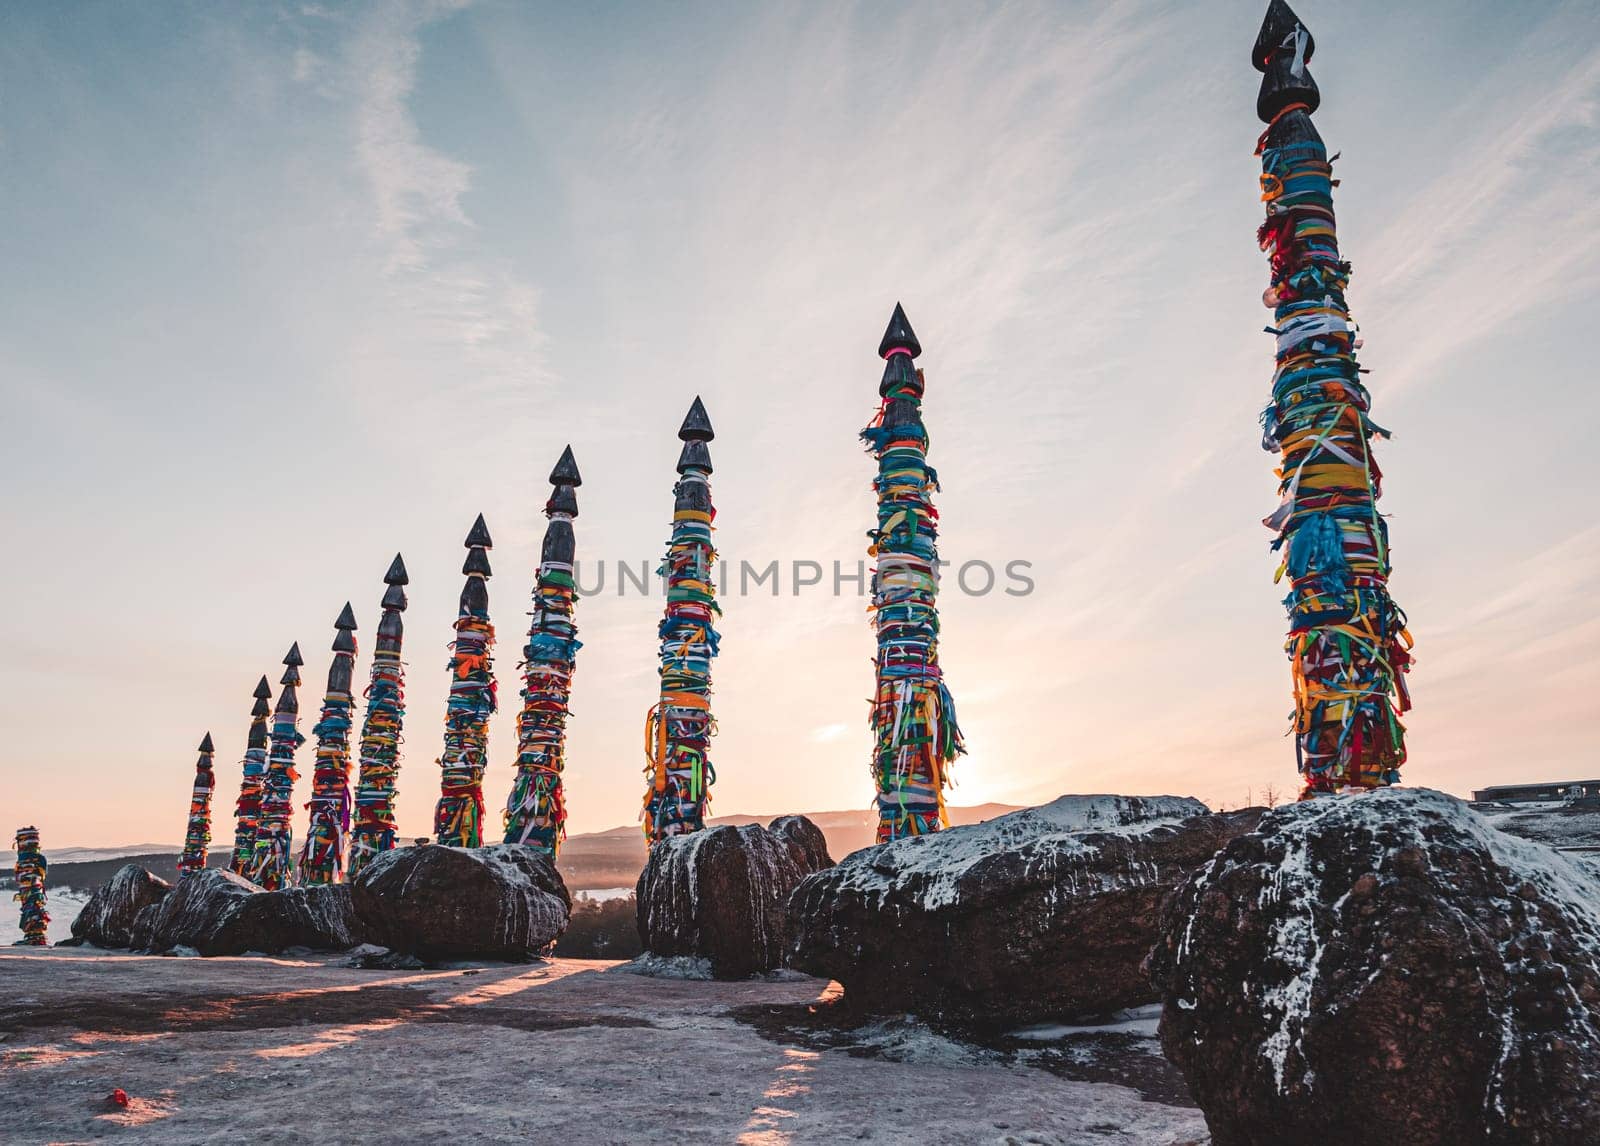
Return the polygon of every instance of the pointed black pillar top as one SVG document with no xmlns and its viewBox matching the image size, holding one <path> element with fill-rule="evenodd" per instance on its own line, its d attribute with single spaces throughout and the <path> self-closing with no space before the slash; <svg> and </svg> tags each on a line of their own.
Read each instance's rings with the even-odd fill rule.
<svg viewBox="0 0 1600 1146">
<path fill-rule="evenodd" d="M 1252 63 L 1258 71 L 1266 72 L 1275 54 L 1286 47 L 1293 49 L 1291 38 L 1297 29 L 1304 29 L 1304 24 L 1284 0 L 1271 0 L 1252 50 Z M 1314 52 L 1315 42 L 1309 31 L 1305 30 L 1305 43 L 1303 61 L 1309 63 Z"/>
<path fill-rule="evenodd" d="M 895 349 L 905 349 L 914 358 L 920 356 L 922 348 L 908 321 L 902 306 L 897 302 L 892 316 L 880 342 L 879 351 L 880 357 L 887 358 Z"/>
<path fill-rule="evenodd" d="M 214 746 L 211 734 L 208 731 L 201 742 L 198 751 L 204 754 L 209 754 L 214 753 Z"/>
<path fill-rule="evenodd" d="M 407 608 L 408 600 L 403 587 L 398 584 L 391 584 L 386 590 L 381 601 L 382 609 L 403 612 Z"/>
<path fill-rule="evenodd" d="M 494 546 L 486 525 L 483 515 L 479 513 L 463 544 L 468 548 L 481 547 L 486 549 Z"/>
<path fill-rule="evenodd" d="M 582 480 L 570 445 L 566 445 L 549 478 L 550 484 L 557 486 L 565 485 L 575 487 L 581 486 Z"/>
<path fill-rule="evenodd" d="M 696 396 L 678 432 L 679 440 L 707 442 L 713 440 L 715 436 L 710 419 L 700 397 Z"/>
<path fill-rule="evenodd" d="M 337 653 L 353 653 L 357 650 L 352 631 L 356 629 L 354 617 L 348 601 L 335 624 L 336 630 L 335 638 L 332 644 L 332 650 Z"/>
<path fill-rule="evenodd" d="M 269 701 L 271 697 L 271 690 L 267 678 L 264 674 L 253 692 L 255 702 L 251 711 L 253 717 L 265 716 L 270 713 Z"/>
<path fill-rule="evenodd" d="M 680 475 L 691 469 L 698 469 L 708 474 L 714 472 L 708 446 L 704 442 L 694 441 L 686 441 L 681 450 L 675 469 Z"/>
<path fill-rule="evenodd" d="M 385 584 L 393 586 L 403 586 L 409 584 L 409 578 L 401 554 L 397 553 L 384 577 Z"/>
<path fill-rule="evenodd" d="M 298 647 L 295 641 L 282 663 L 287 666 L 283 675 L 280 679 L 280 684 L 287 686 L 296 686 L 302 683 L 298 669 L 304 662 Z M 293 693 L 292 687 L 281 692 L 278 705 L 282 707 L 286 700 L 292 703 Z"/>
</svg>

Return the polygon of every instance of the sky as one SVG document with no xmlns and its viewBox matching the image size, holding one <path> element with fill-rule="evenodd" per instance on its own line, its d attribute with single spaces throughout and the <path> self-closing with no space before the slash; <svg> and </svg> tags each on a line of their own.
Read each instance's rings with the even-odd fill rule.
<svg viewBox="0 0 1600 1146">
<path fill-rule="evenodd" d="M 877 408 L 877 341 L 898 299 L 920 336 L 945 559 L 1031 564 L 1032 593 L 965 594 L 946 573 L 941 654 L 968 744 L 950 801 L 1036 803 L 1067 792 L 1186 793 L 1226 807 L 1295 787 L 1282 596 L 1262 519 L 1278 502 L 1258 423 L 1274 362 L 1264 307 L 1251 49 L 1263 2 L 582 5 L 402 0 L 368 4 L 8 5 L 0 16 L 0 530 L 0 820 L 36 824 L 58 846 L 181 841 L 199 737 L 217 740 L 216 846 L 227 846 L 254 684 L 298 640 L 306 656 L 302 730 L 310 734 L 339 607 L 354 604 L 364 680 L 387 564 L 398 549 L 411 570 L 401 831 L 430 832 L 464 535 L 479 511 L 490 525 L 501 697 L 485 788 L 492 829 L 512 780 L 519 659 L 553 462 L 569 442 L 582 469 L 579 562 L 608 565 L 605 588 L 582 598 L 566 779 L 573 832 L 634 823 L 643 793 L 642 722 L 655 696 L 657 597 L 616 591 L 615 562 L 656 565 L 669 534 L 677 425 L 697 393 L 713 417 L 718 546 L 731 567 L 783 562 L 785 585 L 726 595 L 715 681 L 714 814 L 867 808 L 873 639 L 856 584 L 791 590 L 789 562 L 865 561 L 873 466 L 856 437 Z M 1463 793 L 1492 782 L 1593 777 L 1600 702 L 1600 398 L 1583 335 L 1600 301 L 1600 6 L 1579 2 L 1301 0 L 1324 102 L 1315 120 L 1338 159 L 1336 205 L 1374 402 L 1398 599 L 1418 641 L 1405 782 Z M 310 743 L 295 803 L 309 798 Z"/>
</svg>

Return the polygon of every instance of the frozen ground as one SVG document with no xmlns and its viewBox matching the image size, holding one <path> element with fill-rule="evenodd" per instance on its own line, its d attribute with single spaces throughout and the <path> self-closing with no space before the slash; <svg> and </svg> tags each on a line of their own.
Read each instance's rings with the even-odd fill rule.
<svg viewBox="0 0 1600 1146">
<path fill-rule="evenodd" d="M 1021 1051 L 1012 1039 L 981 1048 L 954 1041 L 907 1020 L 878 1021 L 851 1029 L 829 1025 L 831 985 L 801 977 L 729 984 L 616 974 L 592 960 L 415 972 L 358 971 L 329 960 L 159 958 L 68 949 L 0 953 L 0 1138 L 15 1143 L 79 1142 L 111 1134 L 126 1141 L 321 1143 L 395 1138 L 473 1143 L 526 1140 L 583 1143 L 692 1141 L 766 1144 L 856 1141 L 936 1143 L 1204 1143 L 1200 1112 L 1156 1085 L 1092 1082 L 1102 1046 L 1118 1045 L 1159 1074 L 1171 1068 L 1150 1053 L 1145 1032 L 1087 1033 L 1073 1045 L 1070 1030 L 1055 1049 L 1036 1032 Z M 125 1109 L 105 1099 L 117 1087 L 132 1097 Z"/>
<path fill-rule="evenodd" d="M 635 894 L 635 889 L 632 885 L 628 887 L 619 887 L 575 890 L 571 893 L 574 899 L 582 898 L 602 902 L 625 898 Z"/>
</svg>

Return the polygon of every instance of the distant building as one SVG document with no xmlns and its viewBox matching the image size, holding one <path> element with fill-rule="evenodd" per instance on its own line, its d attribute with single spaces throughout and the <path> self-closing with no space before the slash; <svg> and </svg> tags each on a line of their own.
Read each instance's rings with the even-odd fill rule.
<svg viewBox="0 0 1600 1146">
<path fill-rule="evenodd" d="M 1600 807 L 1600 779 L 1595 780 L 1554 782 L 1539 784 L 1504 785 L 1473 791 L 1473 802 L 1510 804 L 1529 803 L 1565 803 L 1575 805 Z"/>
</svg>

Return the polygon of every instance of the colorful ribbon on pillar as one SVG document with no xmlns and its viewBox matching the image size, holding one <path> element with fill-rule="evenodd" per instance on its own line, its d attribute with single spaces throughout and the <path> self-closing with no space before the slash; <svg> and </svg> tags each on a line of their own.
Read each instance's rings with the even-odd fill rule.
<svg viewBox="0 0 1600 1146">
<path fill-rule="evenodd" d="M 709 480 L 712 468 L 707 444 L 715 435 L 698 396 L 678 434 L 685 443 L 679 459 L 672 533 L 666 558 L 658 573 L 665 577 L 667 601 L 657 634 L 660 640 L 660 699 L 646 716 L 645 745 L 647 786 L 643 814 L 645 837 L 652 842 L 703 828 L 715 774 L 709 755 L 709 741 L 717 729 L 710 704 L 712 659 L 718 654 L 720 638 L 713 621 L 722 614 L 716 601 L 712 569 L 717 556 L 712 537 L 715 517 Z"/>
<path fill-rule="evenodd" d="M 352 681 L 357 647 L 354 635 L 356 621 L 348 601 L 336 622 L 336 636 L 322 709 L 313 731 L 317 742 L 307 836 L 298 862 L 301 883 L 311 885 L 337 883 L 343 878 L 344 846 L 350 829 L 351 801 L 349 782 L 351 767 L 349 743 L 353 719 Z"/>
<path fill-rule="evenodd" d="M 920 417 L 924 380 L 912 361 L 922 350 L 898 303 L 879 350 L 886 361 L 879 412 L 861 436 L 876 458 L 877 527 L 869 532 L 869 554 L 878 560 L 872 574 L 872 616 L 877 639 L 876 687 L 869 720 L 875 736 L 874 762 L 880 842 L 936 831 L 946 825 L 943 790 L 949 783 L 948 767 L 965 749 L 954 706 L 939 664 L 937 513 L 931 495 L 939 489 L 936 471 L 927 464 L 928 435 Z"/>
<path fill-rule="evenodd" d="M 573 519 L 577 514 L 575 487 L 582 482 L 568 446 L 550 477 L 554 489 L 544 511 L 549 521 L 543 541 L 527 644 L 524 648 L 522 706 L 518 719 L 517 771 L 504 813 L 505 842 L 536 846 L 555 859 L 565 835 L 566 812 L 563 783 L 566 722 L 576 653 L 580 647 L 574 617 L 575 596 Z"/>
<path fill-rule="evenodd" d="M 439 844 L 463 847 L 481 847 L 483 813 L 482 780 L 487 761 L 488 718 L 498 709 L 491 656 L 495 633 L 489 619 L 486 580 L 491 575 L 486 551 L 492 544 L 481 514 L 466 541 L 470 553 L 463 569 L 468 578 L 461 597 L 450 669 L 451 685 L 447 705 L 444 752 L 440 758 L 441 796 L 435 811 L 435 835 Z"/>
<path fill-rule="evenodd" d="M 295 766 L 295 754 L 306 738 L 298 731 L 298 707 L 297 688 L 301 682 L 298 668 L 304 663 L 296 641 L 284 661 L 286 671 L 281 679 L 282 687 L 274 710 L 270 733 L 270 750 L 268 768 L 263 780 L 261 809 L 249 878 L 266 890 L 279 890 L 292 883 L 292 795 L 298 773 Z"/>
<path fill-rule="evenodd" d="M 20 946 L 46 946 L 50 917 L 47 910 L 45 885 L 48 863 L 40 848 L 39 832 L 34 826 L 18 828 L 15 839 L 14 877 L 17 889 L 13 897 L 20 905 L 20 927 L 23 937 L 14 944 Z"/>
<path fill-rule="evenodd" d="M 212 739 L 208 731 L 200 744 L 183 849 L 177 867 L 180 875 L 187 875 L 206 870 L 211 835 L 211 810 L 215 779 L 213 767 L 214 748 Z"/>
<path fill-rule="evenodd" d="M 243 758 L 241 786 L 235 809 L 236 827 L 230 869 L 237 875 L 248 879 L 253 871 L 255 845 L 266 774 L 269 762 L 268 731 L 270 688 L 267 678 L 262 676 L 254 692 L 255 700 L 245 753 Z"/>
<path fill-rule="evenodd" d="M 1344 298 L 1352 270 L 1338 250 L 1332 195 L 1332 162 L 1309 117 L 1321 98 L 1305 67 L 1315 45 L 1286 5 L 1274 2 L 1257 43 L 1256 66 L 1265 73 L 1258 109 L 1268 126 L 1258 143 L 1266 217 L 1257 237 L 1269 259 L 1272 282 L 1262 301 L 1275 312 L 1276 365 L 1270 402 L 1262 414 L 1264 448 L 1282 455 L 1278 469 L 1280 506 L 1263 522 L 1278 535 L 1271 547 L 1283 555 L 1275 579 L 1289 576 L 1291 592 L 1285 600 L 1290 626 L 1286 647 L 1294 679 L 1296 752 L 1307 795 L 1396 784 L 1406 753 L 1401 715 L 1411 707 L 1404 677 L 1410 666 L 1412 641 L 1404 614 L 1389 596 L 1390 555 L 1387 525 L 1376 509 L 1383 479 L 1370 444 L 1390 434 L 1370 418 L 1370 397 L 1355 356 L 1360 342 Z"/>
<path fill-rule="evenodd" d="M 407 605 L 404 589 L 408 579 L 401 556 L 397 554 L 385 579 L 388 586 L 382 601 L 383 615 L 379 625 L 366 696 L 367 706 L 360 739 L 360 775 L 355 794 L 355 816 L 346 875 L 352 881 L 372 859 L 395 846 L 396 829 L 394 804 L 399 768 L 399 751 L 404 713 L 404 670 L 401 658 L 403 634 L 402 614 Z"/>
</svg>

